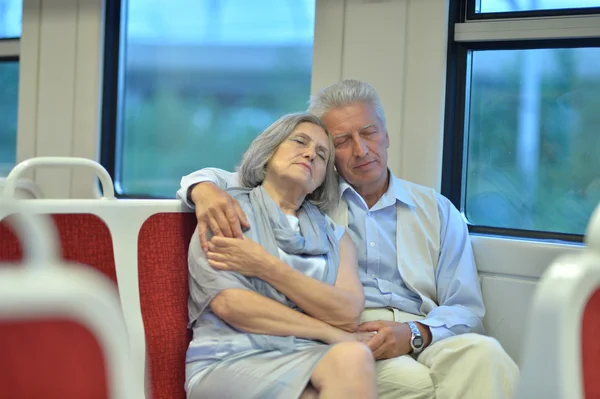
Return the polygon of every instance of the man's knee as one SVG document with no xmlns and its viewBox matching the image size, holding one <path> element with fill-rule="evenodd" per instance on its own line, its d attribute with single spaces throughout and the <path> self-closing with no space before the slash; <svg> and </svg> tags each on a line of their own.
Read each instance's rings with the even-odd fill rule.
<svg viewBox="0 0 600 399">
<path fill-rule="evenodd" d="M 504 374 L 505 378 L 512 380 L 515 385 L 518 381 L 520 373 L 518 367 L 512 358 L 506 352 L 498 341 L 494 338 L 478 334 L 463 334 L 462 339 L 466 340 L 464 358 L 465 361 L 477 364 L 481 371 L 488 370 L 494 373 L 498 372 Z"/>
<path fill-rule="evenodd" d="M 377 375 L 377 383 L 380 398 L 396 398 L 400 397 L 409 399 L 427 399 L 435 397 L 434 385 L 430 373 L 429 368 L 417 362 L 409 356 L 401 356 L 401 357 L 379 361 L 376 363 Z"/>
<path fill-rule="evenodd" d="M 495 338 L 478 334 L 470 334 L 472 333 L 458 336 L 467 342 L 465 344 L 465 349 L 479 358 L 491 361 L 502 361 L 514 364 L 514 362 Z"/>
</svg>

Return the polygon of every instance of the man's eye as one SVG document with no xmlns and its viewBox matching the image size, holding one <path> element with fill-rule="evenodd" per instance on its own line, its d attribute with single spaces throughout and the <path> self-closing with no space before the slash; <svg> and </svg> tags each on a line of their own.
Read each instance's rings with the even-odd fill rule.
<svg viewBox="0 0 600 399">
<path fill-rule="evenodd" d="M 334 145 L 337 147 L 342 145 L 348 142 L 348 138 L 343 138 L 345 139 L 341 139 L 334 142 Z"/>
</svg>

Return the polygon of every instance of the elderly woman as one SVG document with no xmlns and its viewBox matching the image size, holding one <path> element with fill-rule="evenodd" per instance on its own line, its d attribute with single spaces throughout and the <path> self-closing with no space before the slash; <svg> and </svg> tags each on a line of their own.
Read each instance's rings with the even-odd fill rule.
<svg viewBox="0 0 600 399">
<path fill-rule="evenodd" d="M 242 240 L 213 236 L 208 245 L 208 252 L 203 252 L 197 233 L 191 240 L 188 259 L 190 279 L 189 321 L 195 335 L 187 351 L 186 368 L 188 398 L 376 398 L 374 361 L 368 347 L 359 341 L 369 339 L 351 332 L 356 329 L 364 303 L 364 294 L 358 277 L 355 247 L 348 235 L 320 211 L 329 210 L 338 200 L 337 178 L 334 171 L 334 153 L 332 143 L 321 120 L 307 113 L 284 115 L 252 142 L 239 167 L 240 180 L 245 187 L 230 190 L 247 216 L 250 226 Z"/>
</svg>

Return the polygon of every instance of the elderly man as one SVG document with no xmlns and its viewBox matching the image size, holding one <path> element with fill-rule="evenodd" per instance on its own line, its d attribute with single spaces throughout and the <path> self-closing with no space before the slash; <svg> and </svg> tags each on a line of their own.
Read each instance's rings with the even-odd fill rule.
<svg viewBox="0 0 600 399">
<path fill-rule="evenodd" d="M 460 214 L 451 202 L 431 189 L 398 179 L 387 167 L 389 140 L 383 107 L 374 88 L 365 82 L 345 80 L 322 90 L 312 98 L 308 110 L 322 119 L 334 140 L 336 168 L 340 176 L 340 203 L 333 217 L 336 222 L 346 226 L 357 247 L 360 278 L 365 291 L 366 303 L 359 330 L 377 332 L 368 343 L 377 361 L 379 398 L 478 398 L 511 398 L 515 391 L 519 376 L 518 368 L 496 340 L 483 335 L 482 319 L 485 311 L 467 228 Z M 184 177 L 178 195 L 188 206 L 196 208 L 202 245 L 206 245 L 205 232 L 210 228 L 215 234 L 233 237 L 242 236 L 242 227 L 249 227 L 238 204 L 220 188 L 238 185 L 236 174 L 214 169 L 206 169 Z"/>
</svg>

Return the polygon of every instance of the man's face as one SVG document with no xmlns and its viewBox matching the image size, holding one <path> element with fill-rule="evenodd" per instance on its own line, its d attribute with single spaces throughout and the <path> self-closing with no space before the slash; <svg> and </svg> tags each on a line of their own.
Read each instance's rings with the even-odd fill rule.
<svg viewBox="0 0 600 399">
<path fill-rule="evenodd" d="M 340 108 L 332 109 L 323 115 L 322 119 L 329 131 L 333 139 L 335 147 L 335 164 L 339 174 L 358 191 L 369 191 L 385 185 L 387 181 L 387 150 L 389 146 L 389 136 L 382 123 L 377 116 L 374 108 L 371 104 L 355 103 Z"/>
</svg>

